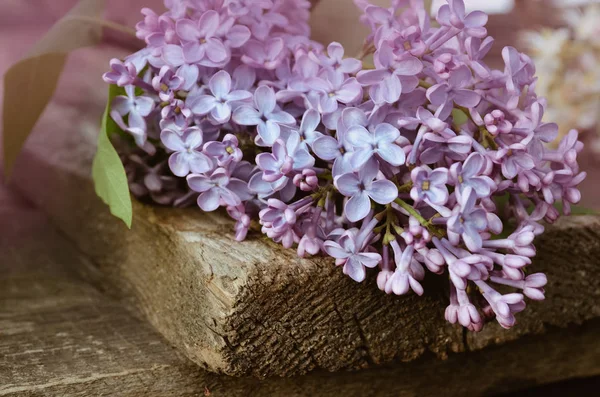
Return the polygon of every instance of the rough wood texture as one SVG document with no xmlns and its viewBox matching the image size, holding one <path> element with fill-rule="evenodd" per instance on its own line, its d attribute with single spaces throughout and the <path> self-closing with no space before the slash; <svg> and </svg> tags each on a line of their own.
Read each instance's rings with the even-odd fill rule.
<svg viewBox="0 0 600 397">
<path fill-rule="evenodd" d="M 262 397 L 284 396 L 288 397 L 371 396 L 473 396 L 517 390 L 572 377 L 592 376 L 599 373 L 600 342 L 600 321 L 594 321 L 572 329 L 553 329 L 544 336 L 526 337 L 517 342 L 479 352 L 452 355 L 445 362 L 430 355 L 414 362 L 356 372 L 323 373 L 317 372 L 302 377 L 261 380 L 217 375 L 200 369 L 170 347 L 149 325 L 134 318 L 119 304 L 103 295 L 79 277 L 76 267 L 88 261 L 36 211 L 20 203 L 0 187 L 0 216 L 3 222 L 0 231 L 0 317 L 0 396 L 22 397 L 29 396 L 96 396 L 163 397 L 167 396 Z"/>
<path fill-rule="evenodd" d="M 540 256 L 533 268 L 549 274 L 548 299 L 545 303 L 532 303 L 528 312 L 518 317 L 519 325 L 511 332 L 492 325 L 480 334 L 464 333 L 461 328 L 447 325 L 442 317 L 447 301 L 436 283 L 446 284 L 441 278 L 431 277 L 431 292 L 423 298 L 386 296 L 378 291 L 372 279 L 359 285 L 346 278 L 329 260 L 299 260 L 292 251 L 282 249 L 257 235 L 242 243 L 234 243 L 231 237 L 231 223 L 219 214 L 203 214 L 199 211 L 155 208 L 135 203 L 134 227 L 130 232 L 117 220 L 113 218 L 95 196 L 88 176 L 93 136 L 73 134 L 51 141 L 33 142 L 19 164 L 22 169 L 15 182 L 24 193 L 49 214 L 51 218 L 104 275 L 104 288 L 142 314 L 170 341 L 195 362 L 209 370 L 230 375 L 291 376 L 317 369 L 332 371 L 363 368 L 396 360 L 411 361 L 430 351 L 442 359 L 450 352 L 479 349 L 495 343 L 503 343 L 526 334 L 542 332 L 547 325 L 560 326 L 600 317 L 600 276 L 596 270 L 600 251 L 600 220 L 595 217 L 568 218 L 554 226 L 538 243 Z"/>
<path fill-rule="evenodd" d="M 0 396 L 54 396 L 145 395 L 166 396 L 199 395 L 203 388 L 203 379 L 206 375 L 177 353 L 148 325 L 136 319 L 114 300 L 110 300 L 78 277 L 75 268 L 86 261 L 70 242 L 60 235 L 37 213 L 30 208 L 17 207 L 2 194 L 0 185 L 0 214 L 2 221 L 0 232 L 0 346 Z"/>
</svg>

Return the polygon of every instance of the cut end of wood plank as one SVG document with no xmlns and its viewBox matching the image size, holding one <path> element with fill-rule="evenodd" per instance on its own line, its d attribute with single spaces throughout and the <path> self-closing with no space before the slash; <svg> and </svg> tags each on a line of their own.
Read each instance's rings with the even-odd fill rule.
<svg viewBox="0 0 600 397">
<path fill-rule="evenodd" d="M 462 328 L 449 325 L 443 318 L 446 305 L 445 278 L 433 276 L 426 280 L 426 296 L 389 297 L 378 290 L 373 279 L 358 284 L 347 278 L 329 261 L 322 259 L 299 259 L 293 250 L 286 250 L 257 234 L 240 244 L 233 240 L 231 221 L 219 213 L 202 214 L 198 209 L 183 210 L 152 207 L 134 202 L 134 225 L 131 231 L 109 214 L 108 210 L 96 197 L 89 177 L 91 142 L 75 134 L 49 142 L 32 143 L 20 164 L 20 175 L 15 181 L 22 192 L 48 213 L 55 223 L 94 263 L 103 275 L 103 286 L 137 312 L 142 313 L 171 342 L 202 367 L 215 372 L 238 376 L 251 375 L 259 377 L 300 375 L 313 370 L 337 371 L 364 368 L 394 361 L 411 361 L 429 352 L 443 358 L 452 352 L 475 350 L 516 339 L 524 335 L 543 332 L 549 326 L 562 326 L 600 317 L 600 276 L 596 270 L 600 249 L 600 218 L 593 216 L 565 218 L 550 228 L 537 243 L 539 253 L 531 270 L 546 272 L 549 278 L 546 302 L 528 302 L 531 307 L 517 317 L 518 325 L 509 332 L 491 324 L 480 334 L 465 333 Z M 67 147 L 71 152 L 62 156 Z M 44 155 L 52 150 L 53 156 Z"/>
</svg>

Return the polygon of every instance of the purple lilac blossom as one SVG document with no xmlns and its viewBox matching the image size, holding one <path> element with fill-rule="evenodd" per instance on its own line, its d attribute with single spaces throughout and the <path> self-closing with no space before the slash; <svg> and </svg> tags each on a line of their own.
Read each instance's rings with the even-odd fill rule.
<svg viewBox="0 0 600 397">
<path fill-rule="evenodd" d="M 210 95 L 201 95 L 197 97 L 188 99 L 190 108 L 194 114 L 201 115 L 205 115 L 210 113 L 211 118 L 218 124 L 224 124 L 230 120 L 232 112 L 232 107 L 235 102 L 243 101 L 251 98 L 252 96 L 250 92 L 243 90 L 239 90 L 231 91 L 232 87 L 232 83 L 231 76 L 225 71 L 220 71 L 211 77 L 208 85 L 210 90 Z"/>
<path fill-rule="evenodd" d="M 446 320 L 479 332 L 491 318 L 507 329 L 517 322 L 516 314 L 525 309 L 525 298 L 537 301 L 545 299 L 546 275 L 529 272 L 536 252 L 535 237 L 544 231 L 543 221 L 554 223 L 561 215 L 554 205 L 562 202 L 564 215 L 582 198 L 578 186 L 586 176 L 576 159 L 584 147 L 573 130 L 556 146 L 547 145 L 556 138 L 557 125 L 542 122 L 546 101 L 535 94 L 535 67 L 529 57 L 512 47 L 503 48 L 503 70 L 494 70 L 485 62 L 495 40 L 486 34 L 487 14 L 477 11 L 466 14 L 463 0 L 450 0 L 431 18 L 422 0 L 393 0 L 388 9 L 373 5 L 367 0 L 354 0 L 363 13 L 360 20 L 370 28 L 360 58 L 347 57 L 344 47 L 335 41 L 326 47 L 311 40 L 308 22 L 310 4 L 307 0 L 166 1 L 167 11 L 161 14 L 143 8 L 144 20 L 137 25 L 137 36 L 147 47 L 121 60 L 112 60 L 104 81 L 123 87 L 126 93 L 113 99 L 110 115 L 125 135 L 114 137 L 134 196 L 163 205 L 184 206 L 196 203 L 204 212 L 223 207 L 234 221 L 235 238 L 241 242 L 258 219 L 262 233 L 287 248 L 296 248 L 299 256 L 320 255 L 331 256 L 350 278 L 362 283 L 370 272 L 378 272 L 377 287 L 388 294 L 428 293 L 421 283 L 427 271 L 446 277 L 450 283 Z M 361 60 L 372 55 L 372 66 Z"/>
</svg>

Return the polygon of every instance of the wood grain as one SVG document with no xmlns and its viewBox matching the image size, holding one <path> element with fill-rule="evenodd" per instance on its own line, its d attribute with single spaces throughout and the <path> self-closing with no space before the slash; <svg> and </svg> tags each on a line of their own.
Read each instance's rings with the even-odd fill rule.
<svg viewBox="0 0 600 397">
<path fill-rule="evenodd" d="M 317 371 L 306 376 L 262 380 L 218 375 L 200 369 L 173 349 L 147 324 L 133 317 L 117 302 L 107 297 L 80 278 L 76 268 L 88 261 L 34 209 L 23 206 L 5 193 L 0 185 L 0 215 L 4 223 L 0 233 L 0 320 L 0 396 L 21 397 L 43 396 L 58 397 L 93 396 L 162 397 L 166 396 L 263 397 L 283 396 L 296 397 L 326 397 L 340 395 L 363 397 L 392 396 L 443 396 L 486 395 L 517 390 L 572 377 L 592 376 L 600 373 L 598 366 L 600 324 L 597 320 L 566 329 L 551 328 L 545 335 L 525 337 L 516 342 L 478 352 L 453 354 L 445 361 L 429 355 L 411 363 L 403 363 L 355 372 L 328 373 Z"/>
</svg>

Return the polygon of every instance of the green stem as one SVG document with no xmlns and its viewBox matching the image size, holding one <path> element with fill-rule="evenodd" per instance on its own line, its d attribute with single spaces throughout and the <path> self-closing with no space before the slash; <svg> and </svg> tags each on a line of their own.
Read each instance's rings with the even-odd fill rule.
<svg viewBox="0 0 600 397">
<path fill-rule="evenodd" d="M 415 208 L 403 200 L 399 198 L 397 198 L 394 202 L 404 209 L 412 216 L 419 221 L 422 225 L 422 226 L 426 227 L 430 226 L 430 224 L 419 212 L 414 209 Z"/>
<path fill-rule="evenodd" d="M 404 209 L 412 216 L 419 221 L 420 224 L 427 229 L 433 234 L 439 237 L 445 237 L 446 233 L 441 229 L 432 224 L 432 220 L 440 215 L 433 216 L 430 221 L 426 219 L 412 206 L 403 200 L 398 197 L 394 202 Z"/>
<path fill-rule="evenodd" d="M 413 186 L 413 185 L 412 181 L 402 185 L 397 185 L 399 193 L 409 193 L 411 190 Z"/>
</svg>

